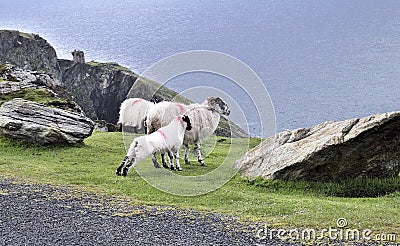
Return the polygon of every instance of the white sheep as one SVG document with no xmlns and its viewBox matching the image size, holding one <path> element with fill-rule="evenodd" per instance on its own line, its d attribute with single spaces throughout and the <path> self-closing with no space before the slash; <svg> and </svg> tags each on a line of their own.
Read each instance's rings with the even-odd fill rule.
<svg viewBox="0 0 400 246">
<path fill-rule="evenodd" d="M 185 155 L 184 159 L 186 164 L 191 164 L 188 157 L 189 145 L 193 143 L 198 157 L 198 161 L 203 167 L 205 164 L 202 157 L 200 148 L 201 140 L 206 138 L 212 135 L 217 128 L 220 120 L 220 115 L 230 115 L 230 110 L 228 106 L 221 98 L 217 97 L 210 97 L 200 106 L 190 107 L 186 113 L 191 120 L 192 124 L 192 130 L 185 132 L 183 143 L 185 150 Z"/>
<path fill-rule="evenodd" d="M 182 171 L 179 162 L 179 150 L 183 143 L 184 134 L 186 130 L 189 131 L 191 130 L 191 122 L 188 116 L 184 115 L 175 117 L 169 124 L 148 135 L 141 136 L 134 139 L 129 148 L 127 154 L 123 160 L 121 164 L 117 169 L 116 174 L 126 176 L 131 167 L 148 156 L 157 152 L 163 152 L 168 151 L 173 153 L 173 157 L 176 162 L 176 168 L 178 171 Z"/>
<path fill-rule="evenodd" d="M 188 155 L 189 144 L 193 143 L 198 156 L 198 160 L 201 165 L 205 165 L 201 155 L 200 146 L 201 140 L 212 135 L 218 125 L 220 118 L 220 114 L 227 115 L 230 113 L 228 105 L 219 97 L 210 97 L 202 104 L 194 104 L 186 105 L 174 102 L 164 102 L 156 104 L 149 110 L 146 121 L 147 128 L 147 132 L 152 132 L 161 127 L 168 124 L 175 116 L 183 113 L 192 115 L 189 117 L 195 117 L 191 121 L 195 130 L 185 133 L 184 141 L 185 151 L 185 163 L 189 164 L 190 163 Z M 168 168 L 165 159 L 165 154 L 161 152 L 163 166 Z M 154 154 L 153 159 L 154 166 L 158 167 L 159 165 Z"/>
<path fill-rule="evenodd" d="M 176 116 L 183 115 L 187 110 L 188 106 L 182 103 L 166 101 L 162 101 L 152 106 L 148 111 L 146 120 L 147 132 L 151 133 L 164 126 L 169 124 Z"/>
<path fill-rule="evenodd" d="M 117 124 L 122 126 L 129 127 L 133 127 L 140 131 L 144 127 L 146 132 L 145 121 L 147 114 L 154 105 L 153 103 L 141 98 L 129 98 L 124 101 L 120 106 L 119 119 Z"/>
<path fill-rule="evenodd" d="M 147 129 L 146 132 L 151 133 L 162 127 L 167 125 L 177 116 L 184 114 L 187 110 L 188 106 L 177 102 L 164 101 L 156 104 L 149 110 L 147 115 L 145 124 Z M 167 164 L 164 152 L 161 152 L 162 162 L 163 167 L 168 168 L 168 164 Z M 156 155 L 157 154 L 153 154 L 152 159 L 155 167 L 161 167 L 157 160 Z M 173 168 L 172 162 L 170 167 Z"/>
</svg>

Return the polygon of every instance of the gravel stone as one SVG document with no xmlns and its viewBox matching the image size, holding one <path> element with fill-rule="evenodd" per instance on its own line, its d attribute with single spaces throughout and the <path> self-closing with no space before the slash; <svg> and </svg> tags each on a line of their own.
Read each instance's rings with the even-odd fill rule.
<svg viewBox="0 0 400 246">
<path fill-rule="evenodd" d="M 128 200 L 118 197 L 105 196 L 77 190 L 71 187 L 56 187 L 48 185 L 29 184 L 14 180 L 0 177 L 0 245 L 139 245 L 277 245 L 299 245 L 291 243 L 271 240 L 261 242 L 255 236 L 257 225 L 240 222 L 233 216 L 209 213 L 172 207 L 131 205 Z"/>
</svg>

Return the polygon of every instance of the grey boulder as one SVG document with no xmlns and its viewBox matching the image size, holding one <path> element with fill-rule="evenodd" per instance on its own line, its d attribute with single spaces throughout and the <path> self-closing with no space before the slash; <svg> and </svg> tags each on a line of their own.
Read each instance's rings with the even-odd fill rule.
<svg viewBox="0 0 400 246">
<path fill-rule="evenodd" d="M 400 171 L 400 112 L 392 112 L 390 113 L 378 114 L 358 119 L 353 119 L 337 122 L 325 122 L 310 128 L 306 128 L 282 132 L 265 140 L 258 146 L 247 153 L 234 163 L 234 167 L 242 172 L 244 177 L 262 177 L 268 179 L 321 181 L 329 182 L 362 177 L 380 178 L 398 176 Z"/>
<path fill-rule="evenodd" d="M 0 134 L 12 138 L 45 145 L 57 143 L 67 143 L 71 144 L 81 142 L 92 134 L 94 127 L 94 122 L 82 114 L 81 114 L 57 108 L 47 107 L 41 104 L 18 98 L 13 99 L 13 100 L 3 103 L 0 109 Z"/>
</svg>

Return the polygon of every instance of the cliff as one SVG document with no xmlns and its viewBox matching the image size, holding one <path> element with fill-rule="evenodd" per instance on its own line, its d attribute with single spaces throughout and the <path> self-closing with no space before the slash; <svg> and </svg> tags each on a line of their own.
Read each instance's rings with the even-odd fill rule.
<svg viewBox="0 0 400 246">
<path fill-rule="evenodd" d="M 28 70 L 42 71 L 48 74 L 53 78 L 55 83 L 58 84 L 61 82 L 61 71 L 57 59 L 56 52 L 52 46 L 47 41 L 36 34 L 29 34 L 16 31 L 4 30 L 0 30 L 0 62 L 12 64 L 23 69 Z"/>
<path fill-rule="evenodd" d="M 85 62 L 84 55 L 82 51 L 72 51 L 73 60 L 57 59 L 56 51 L 49 43 L 38 35 L 23 33 L 18 31 L 0 30 L 0 62 L 5 63 L 9 63 L 26 70 L 30 70 L 41 71 L 47 74 L 52 78 L 50 87 L 60 96 L 72 99 L 82 108 L 85 114 L 93 120 L 104 120 L 114 124 L 118 121 L 119 106 L 126 98 L 133 97 L 139 97 L 156 102 L 166 100 L 177 99 L 182 102 L 189 103 L 189 100 L 180 96 L 175 92 L 163 86 L 156 82 L 140 77 L 128 69 L 115 63 Z M 222 136 L 231 136 L 231 130 L 233 137 L 248 137 L 247 133 L 232 123 L 223 119 L 216 133 Z M 134 89 L 131 89 L 135 83 Z M 155 88 L 158 89 L 153 93 Z M 228 127 L 231 126 L 232 130 Z"/>
<path fill-rule="evenodd" d="M 58 60 L 62 73 L 62 84 L 70 94 L 74 101 L 78 103 L 90 118 L 104 120 L 111 123 L 116 123 L 118 119 L 119 106 L 123 100 L 125 100 L 129 90 L 135 82 L 138 76 L 129 70 L 122 67 L 115 63 L 97 63 L 93 62 L 85 63 L 74 62 L 69 60 Z"/>
</svg>

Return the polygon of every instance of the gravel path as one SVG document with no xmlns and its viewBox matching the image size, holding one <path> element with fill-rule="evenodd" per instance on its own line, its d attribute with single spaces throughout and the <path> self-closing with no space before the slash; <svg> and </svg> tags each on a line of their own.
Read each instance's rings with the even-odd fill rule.
<svg viewBox="0 0 400 246">
<path fill-rule="evenodd" d="M 0 177 L 0 245 L 143 245 L 277 245 L 290 245 L 277 241 L 260 242 L 255 236 L 257 226 L 240 223 L 232 216 L 204 213 L 192 210 L 185 210 L 169 207 L 129 205 L 128 201 L 120 198 L 112 197 L 103 197 L 69 188 L 62 188 L 45 185 L 27 184 L 6 179 Z"/>
</svg>

